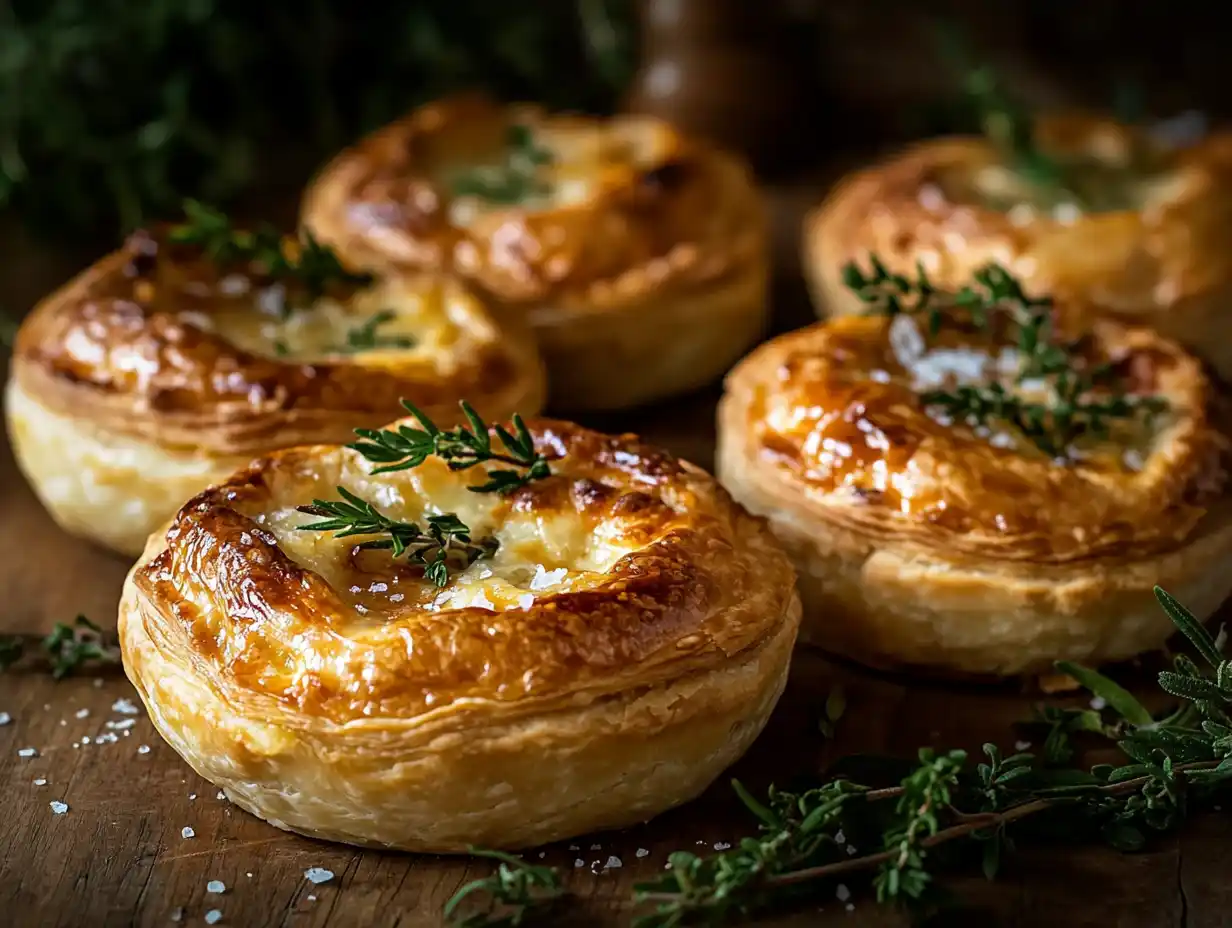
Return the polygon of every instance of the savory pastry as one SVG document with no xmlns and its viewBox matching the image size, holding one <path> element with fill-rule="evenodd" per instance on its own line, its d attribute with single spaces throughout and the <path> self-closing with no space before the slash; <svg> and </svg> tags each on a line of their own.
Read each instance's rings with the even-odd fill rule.
<svg viewBox="0 0 1232 928">
<path fill-rule="evenodd" d="M 168 520 L 186 499 L 266 451 L 299 443 L 347 441 L 355 427 L 376 427 L 399 413 L 401 396 L 436 414 L 453 418 L 459 397 L 470 396 L 482 414 L 507 416 L 514 408 L 536 410 L 544 397 L 544 375 L 532 338 L 522 325 L 500 326 L 480 300 L 459 283 L 438 276 L 385 280 L 344 269 L 330 251 L 311 240 L 288 242 L 273 232 L 237 232 L 217 212 L 192 204 L 189 222 L 155 234 L 142 232 L 46 299 L 27 317 L 16 339 L 5 405 L 16 461 L 53 517 L 67 530 L 136 557 L 151 531 Z"/>
<path fill-rule="evenodd" d="M 957 289 L 981 265 L 994 260 L 1021 278 L 1032 293 L 1051 293 L 1066 310 L 1069 325 L 1083 330 L 1097 314 L 1113 314 L 1128 324 L 1149 326 L 1200 354 L 1225 378 L 1232 378 L 1232 337 L 1224 337 L 1224 320 L 1232 301 L 1232 132 L 1215 132 L 1184 146 L 1143 129 L 1085 116 L 1044 117 L 1034 123 L 1034 145 L 1014 152 L 980 137 L 950 137 L 924 142 L 889 160 L 846 177 L 804 223 L 804 264 L 818 310 L 827 316 L 858 312 L 861 306 L 841 280 L 844 264 L 875 252 L 893 272 L 913 274 L 918 262 L 938 286 Z"/>
<path fill-rule="evenodd" d="M 719 412 L 718 475 L 737 500 L 766 517 L 798 569 L 806 640 L 881 668 L 911 667 L 963 675 L 1018 675 L 1047 671 L 1056 659 L 1108 663 L 1161 647 L 1174 629 L 1151 595 L 1155 583 L 1175 592 L 1206 619 L 1232 591 L 1232 531 L 1226 475 L 1227 431 L 1199 362 L 1179 347 L 1148 330 L 1100 320 L 1077 342 L 1055 337 L 1048 303 L 1026 298 L 1018 282 L 996 266 L 983 269 L 972 284 L 952 296 L 931 290 L 926 280 L 895 277 L 877 263 L 873 273 L 847 272 L 873 315 L 843 317 L 780 337 L 760 347 L 729 375 Z"/>
<path fill-rule="evenodd" d="M 747 168 L 732 156 L 649 117 L 623 116 L 607 119 L 549 114 L 532 105 L 505 105 L 468 96 L 425 106 L 343 152 L 321 173 L 306 193 L 301 220 L 316 236 L 359 265 L 408 269 L 448 268 L 474 282 L 489 297 L 526 315 L 536 333 L 548 368 L 551 403 L 560 409 L 613 409 L 632 406 L 696 388 L 718 379 L 758 338 L 767 316 L 767 220 Z"/>
<path fill-rule="evenodd" d="M 698 794 L 756 738 L 783 689 L 800 616 L 791 567 L 762 522 L 742 510 L 705 472 L 627 436 L 607 437 L 567 423 L 539 420 L 502 432 L 472 418 L 471 429 L 436 430 L 420 413 L 347 448 L 315 445 L 274 453 L 184 505 L 166 533 L 154 536 L 126 582 L 118 619 L 125 666 L 160 733 L 193 767 L 240 806 L 282 828 L 331 840 L 428 852 L 461 852 L 470 844 L 516 849 L 642 821 Z"/>
</svg>

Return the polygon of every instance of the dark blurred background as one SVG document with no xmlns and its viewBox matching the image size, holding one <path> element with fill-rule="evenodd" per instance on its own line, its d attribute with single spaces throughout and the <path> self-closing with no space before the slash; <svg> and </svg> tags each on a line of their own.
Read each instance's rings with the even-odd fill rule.
<svg viewBox="0 0 1232 928">
<path fill-rule="evenodd" d="M 349 0 L 0 0 L 0 244 L 5 254 L 0 306 L 18 316 L 45 289 L 148 218 L 173 214 L 185 195 L 285 222 L 293 220 L 296 194 L 315 166 L 347 141 L 418 103 L 455 89 L 480 86 L 503 96 L 601 112 L 627 107 L 660 113 L 745 151 L 774 190 L 808 177 L 814 190 L 839 167 L 912 136 L 966 128 L 961 95 L 963 68 L 952 41 L 958 35 L 968 57 L 992 65 L 1024 103 L 1040 108 L 1075 105 L 1115 110 L 1135 118 L 1164 117 L 1194 108 L 1217 118 L 1230 106 L 1224 11 L 1216 3 L 1107 0 L 935 0 L 406 0 L 400 3 L 359 3 Z"/>
</svg>

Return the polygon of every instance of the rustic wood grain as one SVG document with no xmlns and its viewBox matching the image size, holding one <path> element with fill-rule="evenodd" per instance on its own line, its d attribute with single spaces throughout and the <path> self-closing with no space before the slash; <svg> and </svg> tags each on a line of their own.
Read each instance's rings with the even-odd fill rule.
<svg viewBox="0 0 1232 928">
<path fill-rule="evenodd" d="M 111 708 L 135 693 L 118 671 L 55 682 L 33 669 L 0 675 L 0 710 L 13 718 L 0 729 L 0 925 L 76 928 L 83 926 L 166 926 L 182 910 L 181 925 L 199 926 L 212 908 L 222 911 L 220 925 L 310 928 L 410 928 L 438 925 L 443 903 L 465 882 L 490 871 L 483 862 L 354 850 L 285 834 L 231 806 L 160 741 L 145 715 L 127 716 Z M 1192 823 L 1182 835 L 1129 858 L 1103 849 L 1026 848 L 1008 861 L 997 883 L 966 875 L 948 883 L 963 907 L 937 916 L 936 926 L 1003 925 L 1013 928 L 1214 928 L 1232 924 L 1232 875 L 1228 867 L 1227 813 L 1217 813 Z M 913 754 L 922 744 L 976 748 L 986 739 L 1010 750 L 1021 735 L 1012 724 L 1029 716 L 1032 701 L 1015 687 L 953 686 L 871 674 L 807 650 L 798 655 L 787 692 L 763 737 L 731 772 L 756 789 L 814 774 L 839 757 L 855 753 Z M 0 452 L 0 583 L 5 599 L 0 631 L 34 634 L 79 612 L 112 623 L 126 562 L 64 535 L 50 524 L 15 469 L 6 445 Z M 631 886 L 659 874 L 672 850 L 702 851 L 737 840 L 753 827 L 724 779 L 693 803 L 640 827 L 554 845 L 530 854 L 564 870 L 574 899 L 560 925 L 614 927 L 629 924 Z M 612 430 L 632 429 L 707 467 L 713 453 L 713 407 L 716 389 L 638 414 L 601 417 L 588 423 Z M 798 325 L 811 318 L 794 270 L 794 230 L 805 207 L 825 188 L 824 174 L 772 197 L 779 261 L 775 330 Z M 837 898 L 757 923 L 786 928 L 858 925 L 862 928 L 905 928 L 906 921 L 857 893 L 850 912 Z M 825 697 L 841 682 L 849 705 L 834 742 L 825 741 L 816 726 Z M 48 260 L 22 278 L 29 299 L 70 272 L 70 264 Z M 315 887 L 303 875 L 313 866 L 333 870 L 335 879 Z M 207 894 L 211 879 L 227 885 L 223 895 Z M 65 815 L 51 813 L 52 799 L 69 804 Z M 38 757 L 18 757 L 24 747 L 37 748 Z"/>
</svg>

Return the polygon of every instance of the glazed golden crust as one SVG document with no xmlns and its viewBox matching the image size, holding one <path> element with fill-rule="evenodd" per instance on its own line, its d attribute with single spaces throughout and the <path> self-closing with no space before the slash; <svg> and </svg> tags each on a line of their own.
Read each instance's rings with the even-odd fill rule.
<svg viewBox="0 0 1232 928">
<path fill-rule="evenodd" d="M 443 277 L 382 283 L 288 314 L 261 305 L 275 288 L 241 273 L 229 273 L 200 258 L 196 249 L 176 248 L 140 232 L 120 251 L 108 256 L 38 305 L 19 330 L 14 349 L 13 377 L 23 390 L 54 411 L 86 419 L 101 428 L 173 448 L 187 448 L 221 454 L 250 454 L 302 442 L 345 441 L 355 426 L 375 427 L 397 413 L 401 397 L 446 420 L 456 419 L 458 398 L 467 398 L 479 411 L 498 417 L 517 409 L 536 412 L 543 395 L 543 374 L 528 335 L 515 323 L 506 329 L 457 283 Z M 416 342 L 409 347 L 353 352 L 345 348 L 346 327 L 363 325 L 381 310 L 393 314 L 389 330 Z M 280 352 L 281 341 L 299 331 L 309 336 Z"/>
<path fill-rule="evenodd" d="M 1006 266 L 1035 293 L 1051 293 L 1066 309 L 1067 323 L 1081 330 L 1098 314 L 1113 313 L 1128 323 L 1150 326 L 1207 358 L 1224 378 L 1232 374 L 1232 341 L 1210 335 L 1224 330 L 1227 304 L 1232 297 L 1232 266 L 1225 243 L 1232 239 L 1232 132 L 1215 132 L 1189 147 L 1168 148 L 1141 130 L 1092 117 L 1073 115 L 1041 119 L 1037 126 L 1039 148 L 1063 163 L 1087 162 L 1088 209 L 1065 198 L 1038 202 L 1038 193 L 1008 170 L 997 151 L 985 139 L 960 137 L 926 141 L 891 159 L 846 177 L 804 223 L 804 264 L 819 312 L 837 314 L 860 312 L 859 303 L 841 283 L 842 265 L 875 253 L 894 271 L 910 273 L 919 261 L 939 287 L 955 288 L 967 282 L 976 268 L 992 260 Z"/>
<path fill-rule="evenodd" d="M 1054 659 L 1117 660 L 1163 644 L 1170 628 L 1152 603 L 1151 586 L 1170 582 L 1208 615 L 1232 588 L 1220 565 L 1232 552 L 1226 469 L 1227 438 L 1212 388 L 1195 359 L 1152 333 L 1100 321 L 1085 348 L 1093 362 L 1109 361 L 1125 376 L 1128 392 L 1166 398 L 1169 408 L 1153 422 L 1129 421 L 1056 460 L 1010 426 L 958 422 L 920 399 L 928 389 L 968 381 L 967 374 L 1017 362 L 988 338 L 943 329 L 926 351 L 900 329 L 914 320 L 849 316 L 786 335 L 759 348 L 730 374 L 720 410 L 719 475 L 738 501 L 768 518 L 799 570 L 808 639 L 871 663 L 889 666 L 911 665 L 976 674 L 1045 671 Z"/>
<path fill-rule="evenodd" d="M 283 827 L 345 841 L 454 852 L 475 841 L 516 847 L 642 819 L 693 796 L 751 743 L 782 688 L 799 613 L 790 566 L 760 522 L 735 505 L 707 474 L 631 439 L 603 436 L 560 422 L 532 422 L 538 448 L 552 459 L 553 476 L 503 497 L 466 491 L 474 474 L 450 471 L 434 458 L 414 470 L 376 476 L 358 454 L 333 446 L 281 451 L 188 503 L 130 573 L 120 617 L 126 667 L 163 734 L 194 766 L 245 806 Z M 294 508 L 335 494 L 335 484 L 374 500 L 392 517 L 413 520 L 431 511 L 457 511 L 477 537 L 495 537 L 501 546 L 439 587 L 423 579 L 422 568 L 300 526 L 314 520 Z M 505 800 L 478 795 L 504 782 Z M 397 799 L 405 808 L 376 816 Z M 189 699 L 207 704 L 211 712 L 194 711 Z M 633 745 L 656 744 L 657 757 Z"/>
<path fill-rule="evenodd" d="M 550 114 L 530 105 L 503 106 L 482 98 L 464 96 L 425 106 L 346 150 L 322 171 L 306 193 L 301 218 L 314 234 L 360 265 L 403 269 L 446 268 L 471 280 L 491 298 L 519 309 L 536 329 L 549 368 L 555 400 L 573 408 L 617 408 L 691 389 L 719 376 L 757 338 L 766 318 L 767 222 L 747 168 L 734 158 L 647 117 L 621 116 L 609 120 Z M 552 159 L 538 168 L 541 191 L 501 203 L 458 192 L 457 172 L 498 158 L 511 127 L 524 127 Z"/>
</svg>

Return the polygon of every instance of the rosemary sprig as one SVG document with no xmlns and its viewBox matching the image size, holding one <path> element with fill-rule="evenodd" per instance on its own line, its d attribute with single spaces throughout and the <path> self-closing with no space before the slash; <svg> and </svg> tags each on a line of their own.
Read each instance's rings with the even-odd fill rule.
<svg viewBox="0 0 1232 928">
<path fill-rule="evenodd" d="M 391 549 L 394 557 L 406 555 L 409 562 L 424 565 L 424 578 L 443 588 L 448 582 L 450 570 L 463 570 L 477 559 L 493 554 L 499 545 L 493 537 L 472 541 L 470 529 L 453 512 L 428 516 L 423 530 L 417 524 L 387 518 L 359 496 L 339 486 L 340 501 L 316 499 L 309 505 L 297 507 L 300 512 L 321 517 L 321 521 L 298 526 L 302 531 L 331 531 L 339 538 L 370 535 L 385 535 L 389 536 L 362 542 L 358 547 L 366 549 Z"/>
<path fill-rule="evenodd" d="M 1058 344 L 1053 328 L 1051 298 L 1028 296 L 1020 281 L 1003 267 L 993 262 L 975 271 L 971 283 L 951 294 L 937 290 L 919 263 L 914 277 L 892 273 L 876 255 L 870 255 L 870 271 L 864 272 L 854 261 L 843 267 L 844 284 L 865 304 L 868 314 L 924 316 L 930 336 L 935 336 L 947 322 L 967 323 L 979 331 L 989 331 L 996 313 L 1007 314 L 1012 324 L 1019 366 L 1015 379 L 1018 384 L 1037 379 L 1045 381 L 1049 401 L 1032 403 L 998 383 L 959 385 L 951 389 L 928 391 L 920 395 L 922 404 L 942 409 L 952 419 L 980 426 L 996 419 L 1011 424 L 1049 457 L 1063 457 L 1073 442 L 1084 435 L 1105 435 L 1111 421 L 1141 418 L 1148 422 L 1168 407 L 1162 398 L 1129 395 L 1118 391 L 1109 367 L 1079 368 L 1071 346 Z"/>
<path fill-rule="evenodd" d="M 1098 718 L 1073 725 L 1087 710 L 1057 720 L 1066 728 L 1112 734 L 1127 762 L 1119 766 L 1097 765 L 1087 769 L 1051 767 L 1058 754 L 1046 745 L 1044 758 L 1025 751 L 1005 758 L 994 745 L 985 745 L 986 762 L 969 769 L 964 752 L 921 750 L 919 762 L 896 786 L 877 787 L 837 778 L 798 795 L 771 789 L 767 803 L 754 798 L 737 782 L 733 784 L 738 796 L 762 824 L 760 836 L 743 839 L 736 849 L 704 858 L 683 851 L 672 855 L 670 873 L 637 888 L 638 899 L 655 907 L 635 923 L 643 928 L 719 922 L 818 893 L 843 874 L 870 873 L 880 902 L 908 902 L 925 897 L 932 881 L 928 852 L 946 843 L 965 841 L 983 843 L 985 873 L 995 875 L 1002 853 L 1031 820 L 1071 834 L 1095 834 L 1116 848 L 1135 851 L 1151 836 L 1176 828 L 1190 809 L 1232 783 L 1232 661 L 1192 614 L 1165 591 L 1155 589 L 1161 606 L 1209 667 L 1203 669 L 1185 655 L 1176 656 L 1173 670 L 1159 673 L 1159 687 L 1182 702 L 1164 718 L 1156 719 L 1126 690 L 1096 672 L 1065 663 L 1058 666 L 1104 699 L 1121 720 L 1109 728 Z M 848 852 L 855 846 L 878 848 L 865 854 Z"/>
<path fill-rule="evenodd" d="M 106 642 L 101 628 L 82 615 L 78 615 L 72 624 L 56 623 L 51 632 L 40 641 L 40 650 L 49 662 L 52 676 L 59 680 L 90 664 L 116 664 L 120 662 L 119 648 Z M 0 670 L 9 668 L 21 660 L 25 653 L 25 641 L 18 636 L 0 637 Z"/>
<path fill-rule="evenodd" d="M 414 339 L 406 335 L 384 335 L 377 330 L 397 318 L 394 311 L 386 309 L 380 311 L 347 332 L 346 345 L 338 350 L 344 353 L 350 353 L 380 349 L 408 349 L 413 347 L 415 343 Z"/>
<path fill-rule="evenodd" d="M 557 872 L 553 867 L 532 865 L 511 854 L 472 847 L 468 852 L 473 856 L 493 859 L 499 862 L 497 870 L 490 876 L 472 881 L 457 891 L 444 907 L 444 915 L 449 924 L 464 928 L 515 928 L 541 919 L 560 899 L 564 892 Z M 463 917 L 459 910 L 464 901 L 477 894 L 482 898 L 482 909 Z"/>
<path fill-rule="evenodd" d="M 311 302 L 325 295 L 332 286 L 367 287 L 375 281 L 372 273 L 351 271 L 344 267 L 333 249 L 317 241 L 310 231 L 305 230 L 299 243 L 291 242 L 274 228 L 264 224 L 254 230 L 236 229 L 227 214 L 192 199 L 184 201 L 185 220 L 169 229 L 171 242 L 200 247 L 209 258 L 218 265 L 246 264 L 271 281 L 293 284 L 300 289 L 305 300 Z"/>
<path fill-rule="evenodd" d="M 487 482 L 469 487 L 472 492 L 508 494 L 532 482 L 550 476 L 550 469 L 546 457 L 535 451 L 533 438 L 519 414 L 512 416 L 513 432 L 498 424 L 490 428 L 466 401 L 461 401 L 460 406 L 470 428 L 460 426 L 447 430 L 440 429 L 420 410 L 404 399 L 401 404 L 421 424 L 419 430 L 406 425 L 382 430 L 357 429 L 356 434 L 362 439 L 348 446 L 369 460 L 381 465 L 372 471 L 377 474 L 417 467 L 430 456 L 440 457 L 452 471 L 464 470 L 488 462 L 507 464 L 519 470 L 496 468 L 486 470 Z M 504 450 L 496 450 L 492 445 L 491 431 L 495 433 Z"/>
<path fill-rule="evenodd" d="M 532 129 L 525 125 L 515 124 L 508 128 L 503 162 L 496 166 L 478 166 L 464 172 L 455 178 L 452 185 L 452 192 L 455 197 L 471 196 L 495 204 L 511 205 L 523 202 L 533 197 L 546 195 L 551 190 L 541 176 L 541 167 L 552 162 L 552 153 L 536 144 Z"/>
</svg>

